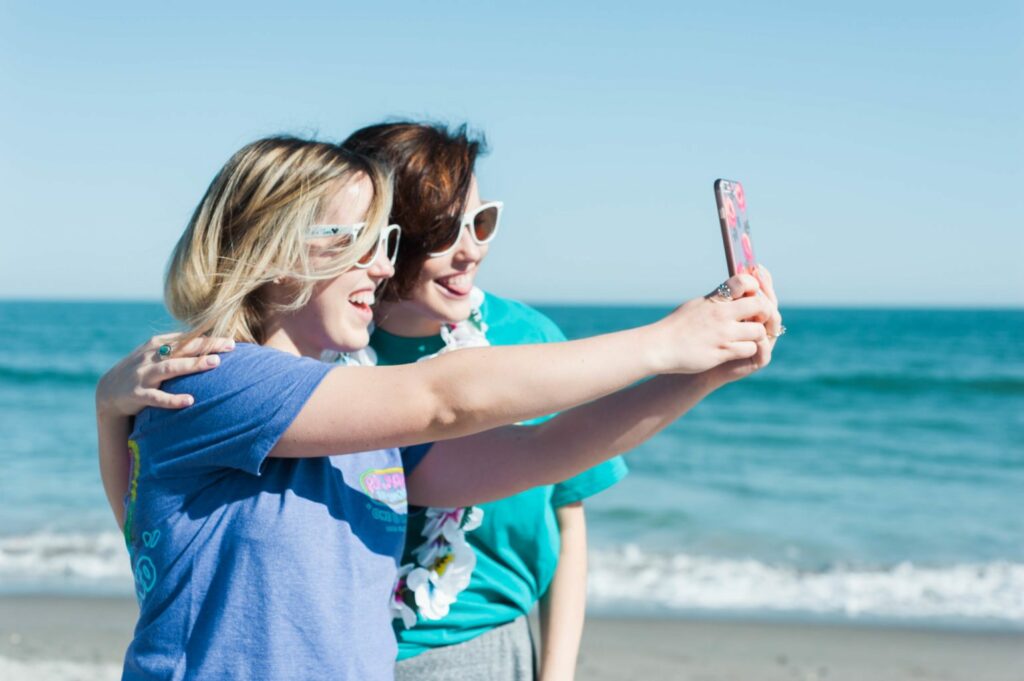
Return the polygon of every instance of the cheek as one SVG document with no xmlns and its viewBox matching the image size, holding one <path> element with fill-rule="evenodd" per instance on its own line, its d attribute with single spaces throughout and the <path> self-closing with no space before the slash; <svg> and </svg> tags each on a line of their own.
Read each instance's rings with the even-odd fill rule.
<svg viewBox="0 0 1024 681">
<path fill-rule="evenodd" d="M 451 254 L 436 258 L 428 258 L 422 265 L 418 281 L 422 283 L 427 283 L 441 276 L 452 269 Z"/>
<path fill-rule="evenodd" d="M 326 314 L 337 314 L 344 311 L 349 293 L 358 283 L 359 275 L 350 276 L 346 273 L 330 281 L 318 283 L 315 288 L 311 301 L 317 309 Z"/>
<path fill-rule="evenodd" d="M 425 300 L 430 298 L 435 293 L 434 288 L 434 280 L 440 277 L 446 270 L 445 258 L 432 258 L 426 261 L 421 269 L 415 285 L 412 290 L 408 291 L 407 299 L 412 300 Z"/>
</svg>

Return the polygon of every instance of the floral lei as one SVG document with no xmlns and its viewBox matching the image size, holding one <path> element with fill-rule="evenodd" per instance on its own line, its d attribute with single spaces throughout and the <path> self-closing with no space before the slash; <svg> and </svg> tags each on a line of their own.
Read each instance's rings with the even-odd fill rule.
<svg viewBox="0 0 1024 681">
<path fill-rule="evenodd" d="M 401 620 L 405 628 L 412 628 L 417 622 L 417 610 L 425 620 L 436 620 L 445 617 L 461 592 L 467 588 L 477 560 L 475 551 L 465 539 L 465 533 L 480 527 L 485 511 L 476 507 L 454 508 L 430 508 L 425 509 L 425 523 L 421 532 L 424 542 L 411 551 L 416 561 L 400 566 L 394 587 L 390 606 L 393 618 Z M 490 344 L 486 336 L 487 326 L 480 311 L 484 298 L 483 290 L 474 287 L 470 293 L 471 311 L 469 318 L 463 322 L 443 326 L 440 333 L 445 345 L 439 352 L 418 359 L 423 361 L 441 354 L 468 347 L 482 347 Z M 321 359 L 355 365 L 372 365 L 377 363 L 376 353 L 368 347 L 356 353 L 326 356 Z"/>
</svg>

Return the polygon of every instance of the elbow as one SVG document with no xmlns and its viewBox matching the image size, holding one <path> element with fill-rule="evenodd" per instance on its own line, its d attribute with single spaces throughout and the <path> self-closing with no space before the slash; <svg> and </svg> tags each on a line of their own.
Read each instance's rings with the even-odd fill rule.
<svg viewBox="0 0 1024 681">
<path fill-rule="evenodd" d="M 427 399 L 429 405 L 426 432 L 436 434 L 438 439 L 442 439 L 442 435 L 449 438 L 454 436 L 456 427 L 464 420 L 460 416 L 460 412 L 441 394 L 434 392 Z"/>
<path fill-rule="evenodd" d="M 430 425 L 430 430 L 433 432 L 442 433 L 450 437 L 456 436 L 455 430 L 461 421 L 457 412 L 452 409 L 443 407 L 434 411 Z"/>
</svg>

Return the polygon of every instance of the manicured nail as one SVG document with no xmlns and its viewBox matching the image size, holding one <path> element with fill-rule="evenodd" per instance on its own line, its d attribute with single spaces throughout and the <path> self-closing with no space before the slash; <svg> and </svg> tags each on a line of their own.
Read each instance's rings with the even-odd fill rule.
<svg viewBox="0 0 1024 681">
<path fill-rule="evenodd" d="M 233 339 L 229 339 L 225 345 L 226 350 L 231 350 L 235 349 L 235 342 Z"/>
<path fill-rule="evenodd" d="M 220 359 L 219 355 L 210 355 L 206 357 L 206 364 L 211 367 L 219 366 Z"/>
<path fill-rule="evenodd" d="M 183 397 L 184 406 L 186 407 L 191 406 L 194 404 L 194 397 L 190 395 L 187 395 Z"/>
</svg>

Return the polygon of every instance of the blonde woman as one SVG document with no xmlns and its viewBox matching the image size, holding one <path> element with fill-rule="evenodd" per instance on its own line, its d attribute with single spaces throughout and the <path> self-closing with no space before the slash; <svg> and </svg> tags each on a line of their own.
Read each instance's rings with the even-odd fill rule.
<svg viewBox="0 0 1024 681">
<path fill-rule="evenodd" d="M 350 352 L 366 346 L 375 289 L 393 273 L 397 229 L 386 224 L 390 200 L 388 184 L 375 167 L 332 145 L 273 137 L 248 145 L 233 156 L 213 181 L 174 252 L 167 279 L 167 305 L 191 330 L 177 345 L 179 353 L 195 352 L 196 342 L 237 347 L 221 356 L 217 370 L 161 381 L 196 369 L 195 359 L 177 359 L 159 342 L 143 347 L 103 378 L 97 394 L 102 468 L 116 514 L 124 485 L 120 467 L 127 416 L 146 404 L 191 403 L 182 410 L 144 408 L 135 419 L 129 441 L 132 462 L 123 521 L 140 605 L 139 620 L 125 659 L 125 679 L 260 678 L 392 679 L 396 647 L 390 621 L 407 505 L 466 506 L 569 477 L 647 438 L 717 387 L 767 364 L 780 319 L 772 297 L 754 295 L 759 285 L 750 277 L 733 278 L 714 295 L 693 300 L 653 325 L 570 343 L 467 350 L 414 365 L 387 367 L 337 367 L 318 361 L 324 351 Z M 406 482 L 399 447 L 438 441 Z M 498 427 L 595 400 L 532 429 Z M 611 395 L 649 375 L 670 374 Z M 187 395 L 171 398 L 156 387 Z"/>
</svg>

